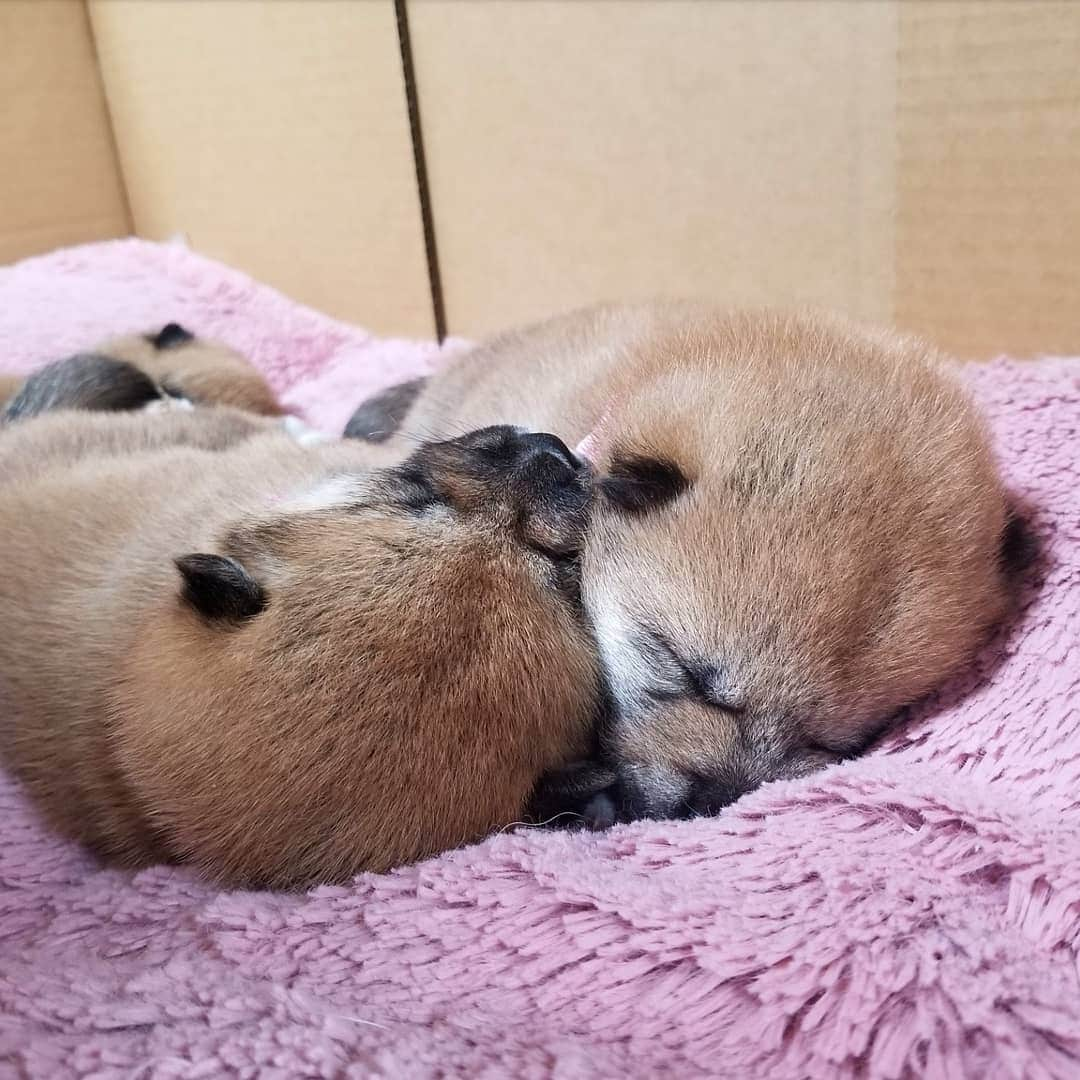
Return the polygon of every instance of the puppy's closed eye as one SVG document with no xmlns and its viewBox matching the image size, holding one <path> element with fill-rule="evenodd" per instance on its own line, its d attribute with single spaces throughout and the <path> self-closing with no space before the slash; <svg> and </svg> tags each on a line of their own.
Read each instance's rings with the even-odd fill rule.
<svg viewBox="0 0 1080 1080">
<path fill-rule="evenodd" d="M 599 481 L 598 487 L 603 496 L 613 505 L 629 513 L 640 514 L 669 503 L 689 487 L 689 481 L 676 464 L 666 460 L 641 456 L 617 456 L 613 460 L 607 475 Z"/>
</svg>

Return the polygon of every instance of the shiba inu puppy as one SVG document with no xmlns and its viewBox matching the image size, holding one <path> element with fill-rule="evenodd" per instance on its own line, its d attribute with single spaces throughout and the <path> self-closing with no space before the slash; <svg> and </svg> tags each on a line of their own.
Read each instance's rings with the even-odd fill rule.
<svg viewBox="0 0 1080 1080">
<path fill-rule="evenodd" d="M 221 343 L 195 336 L 178 324 L 170 323 L 157 333 L 119 338 L 105 343 L 100 351 L 115 358 L 128 361 L 148 374 L 170 395 L 188 400 L 196 404 L 214 404 L 231 406 L 261 415 L 281 416 L 284 412 L 262 374 L 242 355 Z"/>
<path fill-rule="evenodd" d="M 963 390 L 941 370 L 941 357 L 919 340 L 811 313 L 721 312 L 693 302 L 585 310 L 498 337 L 407 392 L 415 399 L 402 427 L 432 435 L 498 422 L 540 426 L 584 450 L 596 465 L 598 492 L 583 557 L 583 595 L 611 687 L 613 707 L 599 763 L 577 767 L 541 789 L 542 814 L 559 810 L 559 794 L 596 824 L 647 816 L 711 814 L 767 780 L 796 777 L 861 751 L 901 707 L 921 698 L 967 662 L 1008 607 L 1008 571 L 1001 554 L 1011 531 L 1006 501 L 983 425 Z M 364 405 L 351 433 L 395 423 L 378 398 Z"/>
<path fill-rule="evenodd" d="M 59 407 L 116 411 L 140 408 L 162 397 L 199 404 L 227 405 L 260 415 L 281 416 L 285 414 L 265 379 L 249 361 L 224 344 L 196 337 L 175 322 L 154 333 L 115 338 L 89 351 L 48 365 L 49 377 L 26 380 L 12 376 L 0 376 L 0 420 L 25 417 Z"/>
<path fill-rule="evenodd" d="M 0 753 L 54 827 L 122 865 L 182 860 L 228 885 L 294 887 L 383 870 L 476 838 L 521 816 L 538 775 L 587 752 L 599 694 L 596 652 L 579 616 L 577 561 L 591 490 L 589 470 L 557 439 L 501 425 L 421 446 L 394 468 L 369 470 L 363 445 L 346 441 L 301 447 L 274 421 L 234 409 L 210 407 L 160 413 L 52 412 L 0 428 Z"/>
</svg>

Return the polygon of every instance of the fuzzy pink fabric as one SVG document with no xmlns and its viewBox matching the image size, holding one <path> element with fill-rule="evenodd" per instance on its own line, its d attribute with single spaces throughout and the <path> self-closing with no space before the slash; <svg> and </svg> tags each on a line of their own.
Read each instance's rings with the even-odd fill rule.
<svg viewBox="0 0 1080 1080">
<path fill-rule="evenodd" d="M 804 781 L 769 785 L 715 819 L 619 827 L 598 836 L 518 830 L 418 866 L 301 896 L 216 893 L 180 869 L 155 869 L 135 875 L 100 868 L 76 848 L 43 832 L 14 786 L 0 776 L 0 1077 L 654 1077 L 1078 1077 L 1080 1061 L 1080 360 L 996 363 L 966 373 L 992 420 L 1008 479 L 1031 505 L 1046 550 L 1018 626 L 987 649 L 976 668 L 863 758 Z M 372 340 L 182 249 L 128 241 L 62 252 L 0 271 L 0 335 L 6 366 L 21 370 L 114 333 L 177 320 L 253 354 L 288 398 L 319 424 L 338 430 L 358 399 L 377 386 L 427 369 L 437 358 L 432 346 Z"/>
</svg>

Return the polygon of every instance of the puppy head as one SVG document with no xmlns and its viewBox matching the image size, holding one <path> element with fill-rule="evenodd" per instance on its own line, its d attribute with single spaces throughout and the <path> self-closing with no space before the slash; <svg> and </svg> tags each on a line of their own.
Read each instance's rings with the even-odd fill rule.
<svg viewBox="0 0 1080 1080">
<path fill-rule="evenodd" d="M 424 444 L 399 466 L 364 474 L 338 474 L 287 500 L 263 520 L 246 523 L 229 532 L 224 545 L 228 557 L 263 568 L 270 577 L 281 560 L 306 562 L 311 572 L 322 555 L 322 534 L 333 534 L 340 543 L 413 561 L 424 567 L 424 574 L 440 573 L 448 561 L 505 564 L 573 599 L 579 590 L 579 561 L 591 498 L 591 470 L 555 436 L 496 425 L 457 438 Z M 345 572 L 339 557 L 329 569 L 334 575 Z"/>
<path fill-rule="evenodd" d="M 467 840 L 518 817 L 540 772 L 588 751 L 599 684 L 594 648 L 580 616 L 577 561 L 592 492 L 589 471 L 558 439 L 499 426 L 422 447 L 399 466 L 370 474 L 336 476 L 227 532 L 215 553 L 180 557 L 182 596 L 165 646 L 145 649 L 155 668 L 155 701 L 162 696 L 159 658 L 167 651 L 188 674 L 168 694 L 229 694 L 242 704 L 229 707 L 234 741 L 247 739 L 246 799 L 266 831 L 266 803 L 252 789 L 277 784 L 287 768 L 295 821 L 308 822 L 313 805 L 333 807 L 350 821 L 335 834 L 301 835 L 306 825 L 290 825 L 313 875 L 326 878 L 326 867 L 382 869 Z M 194 762 L 183 760 L 169 787 L 193 793 L 200 782 Z M 208 791 L 200 823 L 226 815 L 219 786 Z M 189 718 L 222 709 L 191 703 L 183 711 Z M 197 741 L 204 753 L 220 736 L 215 728 Z M 272 857 L 256 845 L 251 859 L 263 863 Z M 248 712 L 254 735 L 239 734 Z M 253 863 L 242 872 L 265 873 Z"/>
<path fill-rule="evenodd" d="M 584 596 L 610 682 L 614 709 L 604 737 L 604 754 L 618 775 L 607 797 L 621 818 L 711 814 L 767 780 L 798 777 L 858 751 L 904 705 L 924 695 L 965 662 L 1006 608 L 1006 585 L 999 557 L 1005 526 L 1005 503 L 982 427 L 961 391 L 938 373 L 926 349 L 909 341 L 807 317 L 747 316 L 701 323 L 688 332 L 644 343 L 637 366 L 615 394 L 597 440 L 598 497 L 583 562 Z"/>
</svg>

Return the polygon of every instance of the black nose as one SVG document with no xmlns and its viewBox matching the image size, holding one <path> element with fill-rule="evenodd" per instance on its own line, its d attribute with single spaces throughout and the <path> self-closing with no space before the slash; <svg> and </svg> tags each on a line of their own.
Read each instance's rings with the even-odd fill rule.
<svg viewBox="0 0 1080 1080">
<path fill-rule="evenodd" d="M 518 436 L 518 441 L 521 464 L 530 468 L 539 466 L 558 473 L 566 472 L 567 478 L 578 474 L 585 466 L 584 462 L 571 452 L 564 442 L 554 435 L 547 433 L 523 433 Z"/>
</svg>

